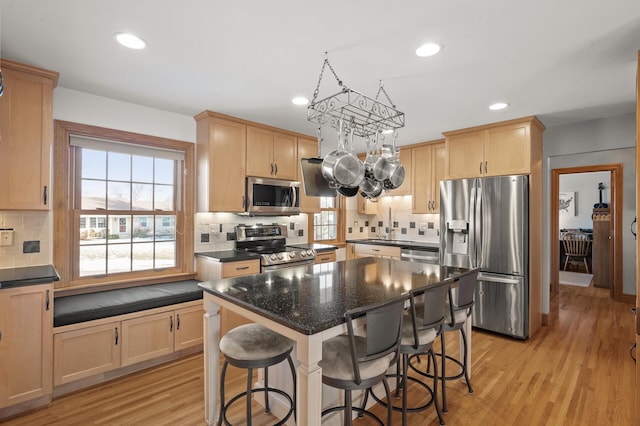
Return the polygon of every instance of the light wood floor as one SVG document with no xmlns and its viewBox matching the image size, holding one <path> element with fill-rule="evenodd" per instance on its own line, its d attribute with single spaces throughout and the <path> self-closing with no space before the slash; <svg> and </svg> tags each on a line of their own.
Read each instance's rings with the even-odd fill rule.
<svg viewBox="0 0 640 426">
<path fill-rule="evenodd" d="M 633 317 L 629 305 L 611 301 L 608 289 L 575 287 L 560 285 L 560 295 L 552 300 L 552 325 L 545 327 L 535 337 L 524 342 L 477 331 L 473 333 L 473 373 L 472 382 L 475 394 L 469 395 L 463 382 L 448 383 L 449 412 L 444 416 L 447 425 L 629 425 L 634 423 L 635 367 L 628 352 L 634 338 Z M 83 391 L 56 399 L 48 407 L 8 421 L 6 425 L 203 425 L 203 359 L 201 354 Z M 432 409 L 425 412 L 409 415 L 409 425 L 437 425 L 437 418 Z M 238 373 L 230 376 L 229 395 L 245 386 L 245 377 Z M 243 424 L 241 403 L 234 419 Z M 450 340 L 450 352 L 457 353 L 456 338 Z M 269 416 L 263 415 L 257 424 L 267 424 Z M 410 393 L 413 399 L 420 400 L 418 391 Z M 385 411 L 379 406 L 373 409 L 380 415 Z M 394 424 L 400 424 L 399 414 L 394 417 Z M 254 402 L 255 412 L 260 408 Z M 371 424 L 363 421 L 354 424 Z"/>
</svg>

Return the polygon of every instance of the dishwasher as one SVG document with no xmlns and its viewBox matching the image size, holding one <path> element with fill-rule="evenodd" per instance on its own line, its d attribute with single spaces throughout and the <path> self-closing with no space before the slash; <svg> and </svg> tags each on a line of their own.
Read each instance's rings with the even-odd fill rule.
<svg viewBox="0 0 640 426">
<path fill-rule="evenodd" d="M 439 264 L 439 249 L 436 247 L 414 247 L 410 248 L 401 248 L 401 260 L 413 262 L 417 262 L 433 264 Z"/>
</svg>

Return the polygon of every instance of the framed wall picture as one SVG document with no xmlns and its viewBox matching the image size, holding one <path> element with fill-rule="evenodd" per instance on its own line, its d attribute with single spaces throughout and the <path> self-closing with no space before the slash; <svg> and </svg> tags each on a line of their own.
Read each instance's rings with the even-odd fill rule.
<svg viewBox="0 0 640 426">
<path fill-rule="evenodd" d="M 559 192 L 559 214 L 562 216 L 575 216 L 575 192 Z"/>
</svg>

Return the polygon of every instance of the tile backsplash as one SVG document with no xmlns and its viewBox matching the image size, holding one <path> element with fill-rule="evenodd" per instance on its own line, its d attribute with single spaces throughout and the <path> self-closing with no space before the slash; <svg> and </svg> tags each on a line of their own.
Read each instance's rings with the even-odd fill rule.
<svg viewBox="0 0 640 426">
<path fill-rule="evenodd" d="M 53 228 L 52 223 L 52 212 L 2 211 L 0 214 L 0 229 L 13 229 L 13 244 L 9 246 L 0 246 L 0 268 L 8 268 L 50 264 L 53 262 L 52 257 L 52 242 L 51 233 Z M 40 252 L 23 253 L 23 251 L 35 251 L 37 246 Z"/>
<path fill-rule="evenodd" d="M 303 214 L 292 216 L 256 217 L 241 216 L 230 213 L 196 213 L 194 222 L 195 238 L 194 252 L 201 252 L 225 250 L 230 250 L 234 248 L 235 232 L 235 226 L 241 224 L 251 225 L 256 224 L 279 224 L 287 226 L 287 244 L 298 244 L 307 242 L 307 215 Z"/>
</svg>

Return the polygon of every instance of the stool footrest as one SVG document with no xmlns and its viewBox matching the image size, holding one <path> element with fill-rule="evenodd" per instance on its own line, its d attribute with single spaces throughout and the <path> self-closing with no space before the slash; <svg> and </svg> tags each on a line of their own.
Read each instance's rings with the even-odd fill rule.
<svg viewBox="0 0 640 426">
<path fill-rule="evenodd" d="M 279 394 L 285 397 L 289 401 L 290 405 L 290 409 L 286 416 L 281 420 L 272 426 L 280 426 L 284 425 L 294 412 L 295 408 L 295 405 L 292 398 L 285 392 L 280 389 L 270 387 L 266 388 L 262 388 L 253 388 L 251 391 L 252 394 L 258 392 L 271 392 Z M 247 396 L 247 390 L 241 393 L 236 395 L 227 402 L 223 407 L 221 414 L 222 420 L 224 424 L 229 425 L 231 424 L 226 417 L 226 413 L 230 406 L 237 401 Z"/>
</svg>

